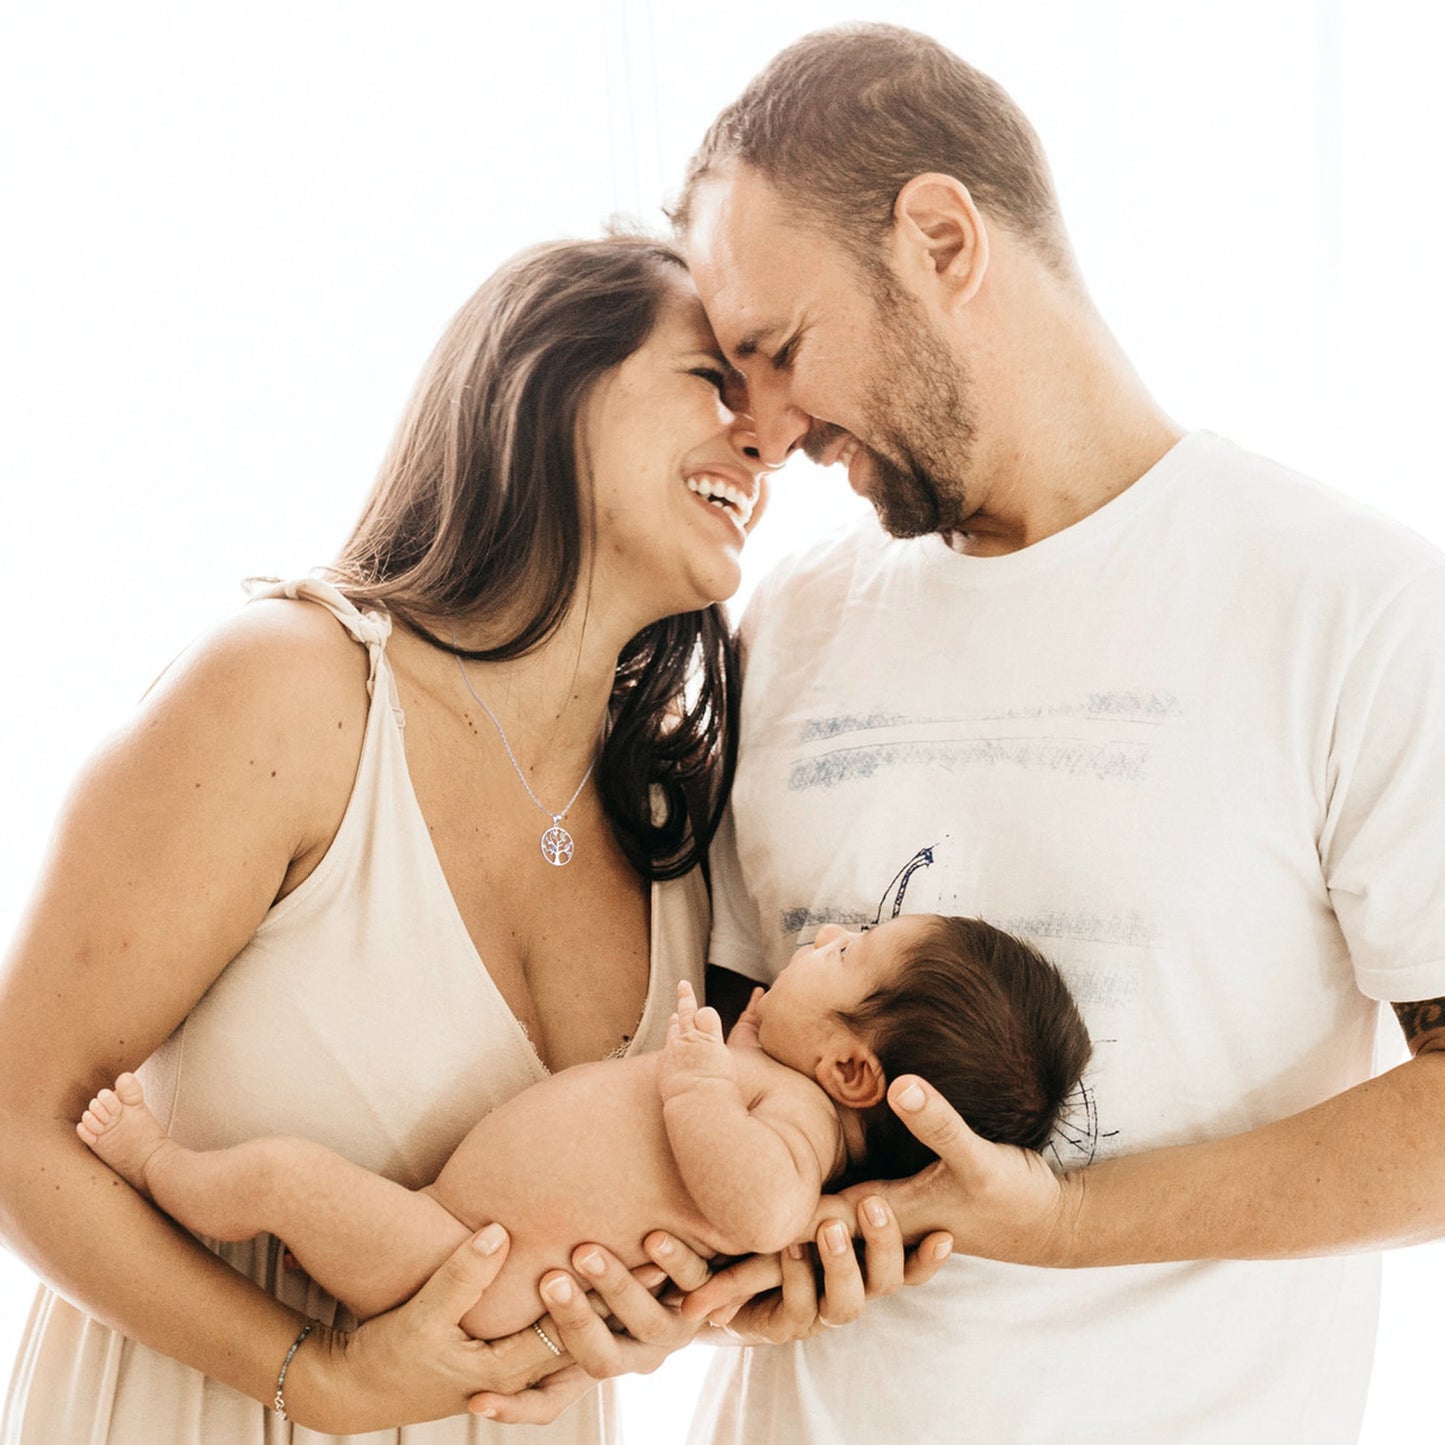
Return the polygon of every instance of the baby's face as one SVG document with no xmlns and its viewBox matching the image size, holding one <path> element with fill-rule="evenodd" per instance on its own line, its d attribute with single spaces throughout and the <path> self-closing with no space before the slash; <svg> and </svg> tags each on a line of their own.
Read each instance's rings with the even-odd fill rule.
<svg viewBox="0 0 1445 1445">
<path fill-rule="evenodd" d="M 837 1017 L 838 1010 L 851 1010 L 891 977 L 899 962 L 902 946 L 926 924 L 922 916 L 904 916 L 862 933 L 829 924 L 820 929 L 812 943 L 799 948 L 759 1004 L 759 1043 L 771 1057 L 813 1077 L 818 1063 L 838 1048 L 841 1042 L 853 1037 Z"/>
</svg>

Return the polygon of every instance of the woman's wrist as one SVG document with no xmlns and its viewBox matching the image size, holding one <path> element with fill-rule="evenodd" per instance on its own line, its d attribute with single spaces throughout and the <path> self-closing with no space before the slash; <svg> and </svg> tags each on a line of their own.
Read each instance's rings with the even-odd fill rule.
<svg viewBox="0 0 1445 1445">
<path fill-rule="evenodd" d="M 338 1418 L 337 1405 L 346 1395 L 338 1383 L 338 1369 L 344 1358 L 345 1334 L 322 1324 L 297 1317 L 295 1335 L 286 1343 L 277 1359 L 276 1394 L 266 1402 L 272 1409 L 280 1411 L 276 1397 L 281 1397 L 286 1420 L 324 1433 L 346 1433 L 346 1422 Z"/>
<path fill-rule="evenodd" d="M 288 1419 L 285 1392 L 286 1377 L 292 1361 L 297 1352 L 316 1328 L 316 1321 L 311 1321 L 304 1325 L 283 1358 L 277 1375 L 276 1386 L 272 1407 L 279 1417 L 283 1420 Z"/>
</svg>

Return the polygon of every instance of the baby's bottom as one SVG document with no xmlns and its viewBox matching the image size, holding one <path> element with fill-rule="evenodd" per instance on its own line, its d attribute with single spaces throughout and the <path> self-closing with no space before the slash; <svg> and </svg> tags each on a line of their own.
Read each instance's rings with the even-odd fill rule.
<svg viewBox="0 0 1445 1445">
<path fill-rule="evenodd" d="M 243 1240 L 268 1231 L 283 1240 L 309 1275 L 362 1318 L 385 1311 L 411 1296 L 472 1231 L 425 1191 L 413 1191 L 366 1170 L 321 1146 L 299 1138 L 261 1138 L 214 1151 L 194 1151 L 172 1141 L 146 1106 L 139 1080 L 123 1073 L 113 1090 L 101 1091 L 77 1127 L 80 1137 L 114 1170 L 186 1228 L 218 1240 Z M 463 1320 L 495 1326 L 495 1312 L 475 1310 Z M 533 1292 L 530 1315 L 511 1328 L 521 1327 L 542 1312 Z"/>
</svg>

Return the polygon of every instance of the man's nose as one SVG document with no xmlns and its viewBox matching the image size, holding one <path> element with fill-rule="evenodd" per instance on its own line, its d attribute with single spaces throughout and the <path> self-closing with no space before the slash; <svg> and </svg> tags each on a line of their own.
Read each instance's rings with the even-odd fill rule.
<svg viewBox="0 0 1445 1445">
<path fill-rule="evenodd" d="M 813 419 L 808 413 L 789 401 L 777 388 L 764 386 L 751 389 L 752 417 L 760 458 L 766 467 L 775 468 L 781 466 L 800 445 L 812 426 Z"/>
<path fill-rule="evenodd" d="M 848 931 L 841 925 L 834 923 L 830 923 L 822 926 L 817 932 L 814 939 L 814 947 L 824 947 Z"/>
</svg>

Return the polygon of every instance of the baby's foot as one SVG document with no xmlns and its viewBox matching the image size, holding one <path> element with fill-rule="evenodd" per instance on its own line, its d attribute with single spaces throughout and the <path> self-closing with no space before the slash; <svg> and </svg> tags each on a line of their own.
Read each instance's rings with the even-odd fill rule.
<svg viewBox="0 0 1445 1445">
<path fill-rule="evenodd" d="M 140 1081 L 132 1073 L 122 1073 L 117 1080 L 114 1090 L 104 1089 L 93 1099 L 76 1128 L 80 1138 L 108 1165 L 137 1189 L 145 1193 L 145 1169 L 152 1152 L 167 1139 L 163 1128 L 146 1106 Z"/>
</svg>

